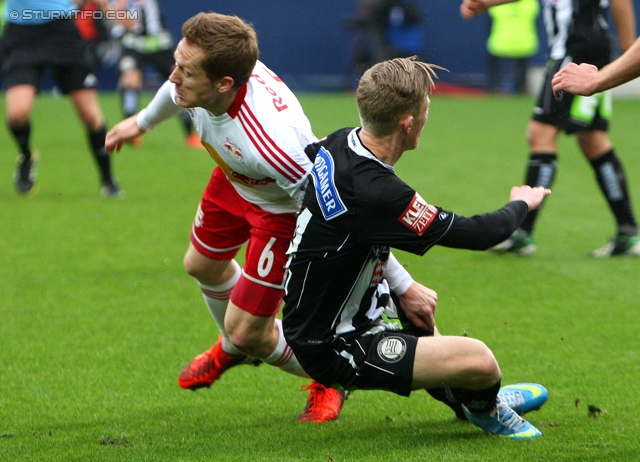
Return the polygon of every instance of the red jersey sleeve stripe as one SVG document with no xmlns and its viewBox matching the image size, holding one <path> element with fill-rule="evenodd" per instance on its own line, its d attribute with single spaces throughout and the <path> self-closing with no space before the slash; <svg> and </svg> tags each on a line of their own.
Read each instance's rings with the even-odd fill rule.
<svg viewBox="0 0 640 462">
<path fill-rule="evenodd" d="M 273 161 L 279 164 L 281 168 L 287 170 L 292 177 L 300 179 L 306 176 L 307 172 L 300 164 L 296 162 L 284 151 L 280 148 L 266 132 L 255 116 L 251 111 L 247 104 L 243 104 L 241 108 L 240 118 L 247 131 L 249 126 L 257 140 L 258 138 L 266 151 L 271 157 Z M 264 155 L 266 152 L 260 152 Z"/>
</svg>

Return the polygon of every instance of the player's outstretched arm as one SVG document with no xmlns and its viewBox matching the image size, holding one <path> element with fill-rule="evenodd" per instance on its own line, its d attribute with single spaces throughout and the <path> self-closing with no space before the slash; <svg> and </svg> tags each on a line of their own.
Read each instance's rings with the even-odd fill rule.
<svg viewBox="0 0 640 462">
<path fill-rule="evenodd" d="M 545 196 L 549 194 L 551 190 L 541 187 L 520 186 L 511 188 L 509 203 L 496 211 L 468 217 L 457 215 L 449 230 L 437 244 L 441 246 L 473 250 L 486 250 L 508 238 L 520 225 L 529 212 L 540 205 Z"/>
<path fill-rule="evenodd" d="M 175 103 L 172 95 L 173 85 L 170 81 L 166 81 L 156 93 L 150 103 L 142 110 L 138 114 L 128 118 L 116 125 L 107 135 L 105 149 L 109 152 L 117 151 L 121 148 L 123 144 L 144 133 L 151 130 L 164 121 L 181 113 L 184 109 Z"/>
<path fill-rule="evenodd" d="M 137 125 L 137 115 L 133 115 L 115 125 L 112 129 L 107 132 L 105 143 L 105 148 L 107 152 L 119 151 L 125 143 L 132 140 L 136 137 L 146 133 Z"/>
</svg>

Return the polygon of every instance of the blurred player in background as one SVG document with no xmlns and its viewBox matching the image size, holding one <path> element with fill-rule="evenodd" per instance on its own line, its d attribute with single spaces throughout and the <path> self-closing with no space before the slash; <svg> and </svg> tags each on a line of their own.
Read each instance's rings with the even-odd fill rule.
<svg viewBox="0 0 640 462">
<path fill-rule="evenodd" d="M 530 58 L 538 52 L 539 44 L 537 26 L 537 19 L 540 9 L 539 0 L 519 0 L 519 1 L 489 8 L 488 13 L 491 19 L 490 33 L 487 42 L 488 61 L 487 65 L 489 80 L 488 87 L 490 92 L 499 93 L 502 89 L 502 78 L 506 73 L 504 68 L 509 65 L 513 70 L 514 80 L 513 85 L 516 93 L 526 94 L 528 87 L 528 73 Z"/>
<path fill-rule="evenodd" d="M 621 85 L 640 76 L 640 38 L 638 38 L 628 50 L 620 57 L 600 70 L 595 66 L 584 63 L 580 64 L 570 63 L 554 75 L 552 82 L 554 92 L 559 99 L 562 95 L 562 91 L 578 95 L 589 96 Z"/>
<path fill-rule="evenodd" d="M 4 57 L 2 68 L 4 79 L 7 119 L 9 131 L 16 142 L 20 151 L 14 176 L 14 183 L 19 194 L 30 195 L 36 191 L 36 171 L 38 156 L 31 146 L 31 128 L 30 117 L 44 71 L 49 66 L 56 84 L 65 95 L 69 95 L 78 114 L 87 132 L 90 147 L 100 174 L 101 192 L 104 197 L 121 197 L 123 193 L 112 174 L 110 157 L 104 148 L 106 130 L 105 122 L 95 88 L 98 82 L 92 71 L 92 64 L 87 52 L 87 42 L 81 38 L 73 18 L 55 19 L 57 14 L 70 11 L 75 8 L 71 0 L 50 0 L 46 2 L 34 0 L 7 0 L 5 18 L 7 22 L 2 41 Z"/>
<path fill-rule="evenodd" d="M 565 93 L 560 100 L 554 97 L 551 81 L 554 74 L 570 62 L 592 64 L 600 68 L 610 62 L 612 51 L 612 41 L 607 21 L 609 0 L 583 0 L 575 1 L 563 0 L 555 2 L 543 2 L 548 41 L 550 47 L 545 80 L 527 130 L 530 150 L 530 157 L 526 173 L 526 181 L 528 185 L 550 187 L 553 181 L 557 166 L 557 138 L 560 131 L 575 135 L 580 149 L 593 169 L 599 186 L 614 216 L 617 227 L 616 236 L 600 248 L 590 252 L 591 256 L 598 258 L 623 255 L 640 256 L 640 238 L 628 190 L 625 171 L 612 145 L 607 133 L 612 110 L 611 96 L 609 92 L 599 93 L 589 97 L 577 96 Z M 615 24 L 621 51 L 628 49 L 635 39 L 635 16 L 631 0 L 610 0 L 611 11 Z M 532 254 L 536 249 L 533 237 L 533 230 L 538 211 L 534 209 L 513 236 L 493 249 L 499 252 L 513 252 L 523 255 Z M 463 0 L 460 9 L 463 17 L 470 18 L 481 13 L 491 6 L 514 0 Z"/>
<path fill-rule="evenodd" d="M 290 245 L 283 324 L 286 338 L 306 371 L 320 383 L 348 389 L 380 389 L 407 396 L 414 390 L 423 389 L 487 432 L 518 439 L 542 435 L 500 397 L 501 372 L 492 353 L 484 343 L 468 337 L 440 336 L 435 329 L 435 291 L 431 306 L 425 306 L 431 319 L 429 329 L 417 328 L 403 318 L 404 310 L 395 297 L 396 289 L 389 287 L 386 267 L 391 247 L 421 255 L 436 244 L 454 248 L 484 250 L 506 238 L 522 222 L 528 211 L 535 209 L 549 192 L 545 187 L 512 187 L 509 203 L 497 211 L 467 218 L 428 204 L 419 194 L 396 176 L 393 168 L 405 151 L 416 149 L 428 118 L 429 94 L 433 88 L 434 66 L 407 58 L 398 58 L 372 66 L 361 78 L 356 94 L 362 128 L 344 128 L 305 149 L 314 162 L 311 178 L 297 221 L 296 233 Z M 529 402 L 528 410 L 542 405 L 546 399 L 546 389 L 531 383 L 540 398 L 536 404 Z M 403 330 L 382 318 L 386 311 L 394 312 L 403 324 Z"/>
<path fill-rule="evenodd" d="M 277 76 L 258 60 L 258 43 L 254 29 L 237 17 L 211 13 L 201 13 L 186 21 L 182 28 L 183 37 L 174 53 L 176 65 L 167 82 L 162 86 L 148 106 L 137 115 L 120 122 L 107 135 L 107 150 L 115 150 L 186 108 L 204 145 L 217 164 L 202 198 L 192 227 L 191 242 L 184 261 L 186 271 L 197 280 L 207 306 L 221 334 L 216 344 L 185 367 L 178 380 L 181 387 L 193 390 L 211 385 L 229 368 L 258 359 L 296 375 L 308 378 L 284 338 L 280 320 L 275 318 L 282 301 L 285 254 L 295 227 L 295 218 L 311 165 L 303 148 L 315 139 L 310 124 L 295 96 Z M 308 405 L 298 421 L 322 422 L 337 419 L 344 400 L 344 393 L 313 382 L 309 387 Z M 245 262 L 242 269 L 234 258 L 243 244 L 247 244 Z"/>
<path fill-rule="evenodd" d="M 119 88 L 121 94 L 124 117 L 130 117 L 138 112 L 139 100 L 139 93 L 143 85 L 144 78 L 143 69 L 145 65 L 152 65 L 164 80 L 168 79 L 175 63 L 173 58 L 174 42 L 170 32 L 167 28 L 157 0 L 111 0 L 107 8 L 121 12 L 126 11 L 133 13 L 125 17 L 121 15 L 116 16 L 124 19 L 116 19 L 111 21 L 111 37 L 121 40 L 122 54 L 118 65 L 120 73 Z M 197 134 L 193 130 L 193 126 L 189 115 L 185 111 L 180 114 L 180 120 L 184 130 L 186 146 L 199 149 L 203 148 Z"/>
</svg>

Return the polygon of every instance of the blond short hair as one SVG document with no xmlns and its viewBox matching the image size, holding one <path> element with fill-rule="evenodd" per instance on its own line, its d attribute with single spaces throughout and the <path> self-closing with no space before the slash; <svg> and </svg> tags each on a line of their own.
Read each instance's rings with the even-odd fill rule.
<svg viewBox="0 0 640 462">
<path fill-rule="evenodd" d="M 357 103 L 362 126 L 377 136 L 385 136 L 391 134 L 395 129 L 399 120 L 406 115 L 416 115 L 435 86 L 434 80 L 437 76 L 434 69 L 447 70 L 439 66 L 418 61 L 415 56 L 407 58 L 396 58 L 376 64 L 366 71 L 360 80 L 356 92 Z"/>
<path fill-rule="evenodd" d="M 245 84 L 250 77 L 259 55 L 258 44 L 256 33 L 252 26 L 236 16 L 231 16 L 215 13 L 198 13 L 183 24 L 182 33 L 186 42 L 200 47 L 204 53 L 204 59 L 201 65 L 211 81 L 227 76 L 232 77 L 236 88 Z"/>
</svg>

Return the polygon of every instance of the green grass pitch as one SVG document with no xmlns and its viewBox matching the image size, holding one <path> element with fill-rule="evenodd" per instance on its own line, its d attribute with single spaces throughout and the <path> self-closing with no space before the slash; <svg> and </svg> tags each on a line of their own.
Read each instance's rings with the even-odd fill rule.
<svg viewBox="0 0 640 462">
<path fill-rule="evenodd" d="M 0 132 L 2 149 L 0 162 L 0 460 L 5 461 L 455 461 L 638 461 L 640 356 L 640 259 L 592 260 L 586 254 L 614 235 L 614 224 L 588 165 L 569 136 L 560 138 L 559 168 L 552 194 L 540 216 L 536 236 L 539 251 L 528 259 L 435 247 L 423 258 L 397 253 L 416 279 L 439 292 L 437 322 L 442 333 L 477 337 L 487 343 L 501 363 L 503 382 L 534 381 L 544 384 L 551 394 L 546 406 L 528 417 L 545 435 L 535 440 L 518 442 L 485 436 L 475 426 L 454 421 L 450 411 L 421 391 L 406 399 L 382 392 L 356 392 L 348 399 L 339 421 L 321 425 L 300 425 L 294 421 L 306 403 L 306 393 L 297 389 L 308 382 L 266 366 L 233 368 L 211 388 L 193 392 L 180 389 L 175 381 L 180 370 L 194 356 L 210 346 L 218 335 L 194 281 L 183 272 L 182 261 L 197 204 L 214 164 L 205 152 L 184 149 L 178 121 L 168 121 L 146 136 L 142 146 L 115 153 L 115 172 L 128 196 L 121 201 L 100 198 L 97 172 L 88 153 L 86 138 L 68 101 L 41 95 L 33 116 L 33 140 L 41 155 L 38 195 L 27 199 L 16 195 L 11 179 L 17 150 L 4 127 Z M 405 154 L 396 171 L 428 201 L 467 216 L 500 208 L 508 199 L 510 186 L 522 183 L 527 155 L 525 129 L 533 103 L 530 97 L 455 97 L 435 94 L 420 148 Z M 634 203 L 640 208 L 640 101 L 616 101 L 611 137 L 626 168 Z M 302 94 L 301 101 L 320 137 L 339 127 L 359 124 L 353 94 Z M 110 125 L 119 119 L 118 96 L 100 95 Z"/>
</svg>

